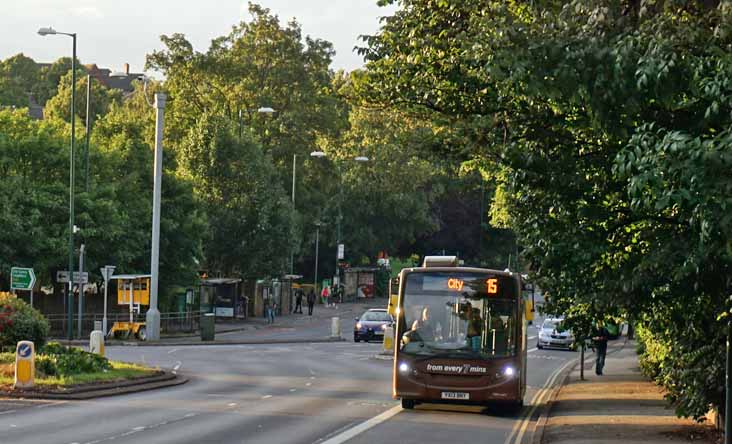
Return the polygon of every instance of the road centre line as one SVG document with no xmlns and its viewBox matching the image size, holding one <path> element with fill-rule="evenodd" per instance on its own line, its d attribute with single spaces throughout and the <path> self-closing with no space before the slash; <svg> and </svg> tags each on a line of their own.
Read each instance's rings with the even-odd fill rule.
<svg viewBox="0 0 732 444">
<path fill-rule="evenodd" d="M 402 408 L 399 404 L 390 409 L 360 424 L 322 442 L 319 444 L 341 444 L 387 420 L 394 416 L 402 411 Z"/>
</svg>

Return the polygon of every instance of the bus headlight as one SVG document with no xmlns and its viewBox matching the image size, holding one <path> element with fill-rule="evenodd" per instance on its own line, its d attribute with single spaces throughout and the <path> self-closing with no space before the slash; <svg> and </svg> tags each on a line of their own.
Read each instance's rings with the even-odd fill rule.
<svg viewBox="0 0 732 444">
<path fill-rule="evenodd" d="M 504 372 L 503 372 L 505 376 L 510 377 L 514 376 L 515 372 L 515 370 L 513 367 L 509 366 L 508 366 L 504 368 Z"/>
<path fill-rule="evenodd" d="M 407 373 L 409 370 L 409 365 L 403 362 L 399 364 L 399 371 L 402 373 Z"/>
</svg>

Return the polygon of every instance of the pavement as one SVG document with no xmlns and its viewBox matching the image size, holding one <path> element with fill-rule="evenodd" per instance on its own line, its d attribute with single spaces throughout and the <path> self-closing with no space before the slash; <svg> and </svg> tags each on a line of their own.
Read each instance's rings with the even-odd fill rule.
<svg viewBox="0 0 732 444">
<path fill-rule="evenodd" d="M 719 435 L 711 424 L 699 424 L 690 419 L 677 418 L 673 409 L 665 399 L 663 390 L 640 373 L 635 341 L 622 338 L 612 342 L 608 349 L 604 374 L 599 376 L 594 373 L 594 353 L 589 351 L 584 362 L 584 380 L 580 379 L 579 361 L 564 380 L 563 384 L 550 402 L 546 416 L 538 421 L 535 443 L 548 444 L 558 443 L 567 444 L 583 443 L 600 444 L 620 443 L 627 444 L 648 444 L 682 442 L 718 443 Z"/>
<path fill-rule="evenodd" d="M 186 345 L 213 344 L 252 344 L 273 343 L 326 342 L 343 339 L 332 337 L 331 326 L 331 318 L 336 317 L 341 318 L 341 337 L 346 338 L 351 336 L 353 320 L 369 308 L 385 308 L 388 302 L 386 298 L 376 298 L 372 299 L 351 301 L 333 306 L 316 305 L 312 316 L 308 315 L 306 306 L 302 314 L 296 313 L 276 317 L 274 324 L 268 324 L 264 317 L 251 317 L 239 320 L 225 320 L 217 319 L 215 326 L 216 332 L 214 341 L 201 341 L 200 333 L 168 335 L 162 334 L 160 341 L 148 342 L 133 340 L 120 340 L 110 339 L 106 341 L 107 346 L 120 345 L 139 346 Z M 88 346 L 88 339 L 78 340 L 52 339 L 62 344 Z"/>
</svg>

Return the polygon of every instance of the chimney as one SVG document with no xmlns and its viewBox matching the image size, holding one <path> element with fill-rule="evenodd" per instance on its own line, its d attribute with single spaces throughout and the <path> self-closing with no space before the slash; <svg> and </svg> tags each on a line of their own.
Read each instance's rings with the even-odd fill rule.
<svg viewBox="0 0 732 444">
<path fill-rule="evenodd" d="M 124 71 L 126 75 L 129 75 L 129 63 L 125 63 L 124 66 Z"/>
</svg>

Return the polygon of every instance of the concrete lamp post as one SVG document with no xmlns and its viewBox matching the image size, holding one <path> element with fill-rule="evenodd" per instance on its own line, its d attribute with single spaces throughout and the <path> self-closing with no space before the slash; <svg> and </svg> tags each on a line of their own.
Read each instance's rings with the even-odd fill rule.
<svg viewBox="0 0 732 444">
<path fill-rule="evenodd" d="M 74 180 L 75 147 L 75 96 L 76 74 L 76 33 L 71 33 L 59 32 L 50 27 L 42 27 L 37 31 L 39 35 L 43 36 L 52 35 L 63 35 L 72 37 L 72 50 L 71 69 L 72 75 L 71 98 L 71 127 L 70 150 L 69 173 L 69 229 L 68 252 L 68 268 L 69 276 L 67 302 L 67 339 L 73 339 L 73 306 L 74 296 L 73 292 L 74 248 L 74 236 L 76 229 L 74 222 L 75 178 Z"/>
<path fill-rule="evenodd" d="M 156 131 L 154 157 L 153 211 L 152 218 L 151 272 L 150 289 L 150 304 L 146 316 L 146 341 L 156 341 L 160 339 L 160 314 L 158 306 L 159 261 L 161 194 L 163 151 L 164 110 L 167 97 L 165 93 L 155 93 L 153 104 L 147 97 L 147 85 L 149 80 L 148 76 L 141 76 L 140 80 L 144 81 L 144 93 L 146 102 L 156 110 Z M 125 73 L 114 73 L 110 76 L 120 77 L 128 75 Z"/>
</svg>

